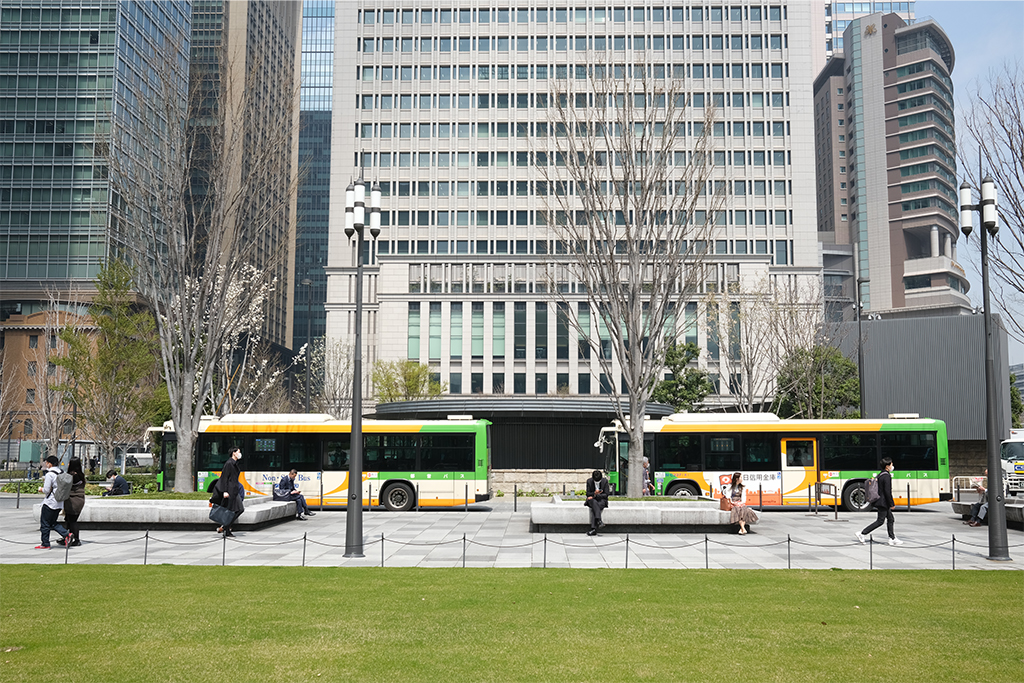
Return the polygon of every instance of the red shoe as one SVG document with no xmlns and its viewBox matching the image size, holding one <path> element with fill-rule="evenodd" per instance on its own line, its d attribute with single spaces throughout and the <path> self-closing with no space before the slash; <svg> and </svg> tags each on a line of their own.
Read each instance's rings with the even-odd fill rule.
<svg viewBox="0 0 1024 683">
<path fill-rule="evenodd" d="M 47 550 L 51 549 L 51 546 L 47 545 L 46 546 L 40 545 L 34 547 L 34 549 L 43 549 Z"/>
</svg>

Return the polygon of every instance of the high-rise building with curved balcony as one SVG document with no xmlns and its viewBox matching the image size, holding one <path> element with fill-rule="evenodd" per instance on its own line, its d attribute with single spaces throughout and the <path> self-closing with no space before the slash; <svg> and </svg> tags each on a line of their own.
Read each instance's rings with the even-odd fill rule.
<svg viewBox="0 0 1024 683">
<path fill-rule="evenodd" d="M 843 35 L 844 53 L 834 55 L 817 78 L 814 86 L 819 240 L 824 244 L 826 275 L 833 269 L 836 286 L 845 279 L 843 290 L 858 291 L 864 310 L 928 313 L 955 313 L 969 310 L 968 281 L 956 257 L 957 228 L 956 155 L 952 80 L 955 51 L 940 25 L 928 19 L 909 24 L 895 14 L 876 13 L 851 20 Z"/>
</svg>

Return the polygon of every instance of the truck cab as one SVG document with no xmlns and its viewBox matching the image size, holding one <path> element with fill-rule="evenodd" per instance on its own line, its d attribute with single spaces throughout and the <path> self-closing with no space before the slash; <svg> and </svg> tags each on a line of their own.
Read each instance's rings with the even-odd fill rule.
<svg viewBox="0 0 1024 683">
<path fill-rule="evenodd" d="M 1009 495 L 1014 496 L 1024 491 L 1024 429 L 1010 429 L 1010 438 L 1001 443 L 1000 454 L 1004 476 L 1006 482 Z"/>
</svg>

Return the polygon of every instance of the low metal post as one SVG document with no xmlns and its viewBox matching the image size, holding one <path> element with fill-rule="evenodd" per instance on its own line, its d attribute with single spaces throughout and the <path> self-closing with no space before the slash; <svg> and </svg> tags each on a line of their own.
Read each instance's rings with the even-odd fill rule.
<svg viewBox="0 0 1024 683">
<path fill-rule="evenodd" d="M 563 485 L 563 492 L 562 490 L 563 497 L 566 493 L 566 486 L 564 482 Z"/>
<path fill-rule="evenodd" d="M 514 512 L 517 512 L 518 488 L 517 484 L 514 484 Z"/>
<path fill-rule="evenodd" d="M 708 542 L 708 538 L 706 533 L 704 536 L 705 561 L 705 568 L 709 570 L 709 565 Z"/>
<path fill-rule="evenodd" d="M 625 569 L 628 569 L 629 545 L 629 535 L 627 532 L 625 543 Z"/>
<path fill-rule="evenodd" d="M 306 566 L 305 565 L 306 555 L 307 535 L 305 532 L 303 536 L 302 559 L 302 567 Z"/>
<path fill-rule="evenodd" d="M 955 544 L 956 540 L 955 537 L 955 533 L 952 536 L 952 569 L 954 570 L 956 569 L 955 560 Z"/>
<path fill-rule="evenodd" d="M 368 483 L 368 507 L 367 512 L 371 512 L 373 507 L 372 482 Z"/>
<path fill-rule="evenodd" d="M 787 569 L 791 569 L 791 535 L 787 533 Z"/>
<path fill-rule="evenodd" d="M 385 537 L 383 531 L 381 534 L 381 568 L 384 568 L 385 564 L 385 552 L 384 545 Z"/>
<path fill-rule="evenodd" d="M 418 482 L 416 485 L 416 502 L 415 500 L 416 511 L 419 512 L 420 510 L 420 488 Z"/>
<path fill-rule="evenodd" d="M 226 566 L 226 541 L 227 537 L 226 535 L 222 537 L 222 566 Z"/>
<path fill-rule="evenodd" d="M 462 540 L 463 549 L 462 560 L 462 568 L 465 568 L 466 564 L 466 535 L 464 532 Z"/>
<path fill-rule="evenodd" d="M 145 535 L 144 556 L 144 566 L 148 565 L 147 564 L 148 558 L 148 550 L 149 530 L 147 530 Z"/>
<path fill-rule="evenodd" d="M 759 512 L 763 512 L 763 484 L 759 484 Z"/>
<path fill-rule="evenodd" d="M 322 470 L 319 474 L 319 487 L 320 487 L 318 511 L 322 512 L 324 504 L 323 493 L 323 473 Z"/>
<path fill-rule="evenodd" d="M 909 483 L 908 482 L 907 489 L 907 511 L 909 512 L 911 509 L 911 487 Z"/>
<path fill-rule="evenodd" d="M 16 509 L 20 509 L 20 500 L 21 486 L 21 482 L 18 482 L 17 487 L 16 485 L 17 494 L 16 505 Z"/>
<path fill-rule="evenodd" d="M 808 492 L 809 508 L 813 510 L 814 515 L 817 515 L 817 505 L 816 505 L 812 495 L 812 488 L 809 484 L 808 488 Z"/>
<path fill-rule="evenodd" d="M 547 534 L 545 534 L 543 544 L 543 568 L 546 568 L 547 546 Z"/>
<path fill-rule="evenodd" d="M 468 484 L 466 484 L 465 487 L 465 511 L 468 512 Z"/>
<path fill-rule="evenodd" d="M 66 565 L 68 564 L 69 552 L 71 544 L 69 540 L 70 534 L 64 538 L 65 553 L 64 564 Z"/>
<path fill-rule="evenodd" d="M 868 540 L 869 548 L 869 569 L 873 569 L 873 537 L 869 536 L 869 542 Z"/>
</svg>

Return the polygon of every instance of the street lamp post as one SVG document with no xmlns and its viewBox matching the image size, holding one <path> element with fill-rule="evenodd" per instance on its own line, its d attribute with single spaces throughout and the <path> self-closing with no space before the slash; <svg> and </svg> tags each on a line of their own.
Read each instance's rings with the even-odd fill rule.
<svg viewBox="0 0 1024 683">
<path fill-rule="evenodd" d="M 345 235 L 350 239 L 356 235 L 356 266 L 353 373 L 351 442 L 349 464 L 348 502 L 346 508 L 346 548 L 344 557 L 363 557 L 362 520 L 362 456 L 363 446 L 361 417 L 362 399 L 362 348 L 363 260 L 365 217 L 366 182 L 361 178 L 348 186 L 346 193 Z M 376 239 L 380 232 L 380 215 L 381 193 L 379 185 L 374 183 L 371 192 L 370 219 L 370 234 L 372 239 Z"/>
<path fill-rule="evenodd" d="M 960 229 L 966 239 L 972 231 L 973 212 L 978 211 L 981 216 L 980 246 L 981 251 L 985 346 L 986 416 L 987 458 L 989 476 L 988 493 L 989 498 L 988 521 L 989 551 L 988 560 L 1011 561 L 1008 548 L 1002 466 L 999 453 L 999 438 L 996 413 L 998 402 L 996 383 L 994 353 L 994 341 L 991 314 L 988 257 L 988 236 L 996 237 L 998 230 L 995 182 L 990 175 L 985 175 L 981 181 L 979 204 L 971 204 L 972 188 L 966 180 L 960 187 Z M 981 153 L 979 149 L 979 177 L 981 177 Z"/>
<path fill-rule="evenodd" d="M 308 287 L 307 302 L 307 333 L 305 355 L 306 367 L 305 390 L 305 412 L 310 414 L 310 371 L 312 346 L 311 331 L 312 309 L 312 287 L 313 283 L 311 279 L 306 278 L 300 281 L 300 285 Z"/>
<path fill-rule="evenodd" d="M 865 410 L 864 367 L 865 362 L 864 357 L 862 323 L 862 319 L 864 314 L 861 289 L 863 284 L 868 283 L 870 279 L 864 278 L 856 278 L 856 309 L 858 329 L 858 362 L 859 384 L 860 410 L 860 418 L 864 419 L 866 416 Z"/>
</svg>

